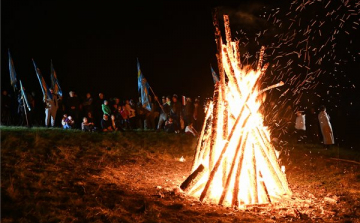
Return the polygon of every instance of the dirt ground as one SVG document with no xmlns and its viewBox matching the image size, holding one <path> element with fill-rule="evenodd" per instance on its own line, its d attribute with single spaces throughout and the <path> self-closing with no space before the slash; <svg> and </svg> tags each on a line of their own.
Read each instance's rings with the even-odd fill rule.
<svg viewBox="0 0 360 223">
<path fill-rule="evenodd" d="M 165 135 L 153 133 L 130 133 L 126 136 L 118 135 L 89 137 L 77 132 L 77 140 L 68 140 L 68 134 L 56 133 L 56 138 L 63 136 L 56 141 L 51 134 L 43 130 L 35 132 L 3 131 L 1 142 L 1 169 L 1 222 L 360 222 L 360 166 L 358 162 L 344 161 L 331 156 L 332 152 L 326 151 L 315 145 L 298 145 L 286 147 L 281 157 L 282 164 L 286 166 L 286 173 L 293 196 L 291 200 L 285 200 L 281 203 L 264 206 L 253 207 L 243 210 L 211 204 L 203 203 L 182 193 L 179 186 L 190 173 L 193 151 L 196 139 L 182 135 Z M 88 143 L 78 143 L 85 138 Z M 181 156 L 185 158 L 184 162 L 179 161 Z M 115 143 L 112 139 L 119 139 Z M 51 141 L 52 147 L 48 146 Z"/>
</svg>

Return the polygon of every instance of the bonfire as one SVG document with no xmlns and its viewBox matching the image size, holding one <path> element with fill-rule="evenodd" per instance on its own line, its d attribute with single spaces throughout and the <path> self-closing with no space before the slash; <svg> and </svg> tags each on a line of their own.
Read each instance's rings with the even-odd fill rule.
<svg viewBox="0 0 360 223">
<path fill-rule="evenodd" d="M 261 76 L 265 74 L 268 64 L 263 65 L 264 47 L 261 48 L 257 65 L 255 69 L 248 65 L 243 65 L 240 60 L 239 41 L 232 41 L 228 15 L 224 15 L 224 19 L 226 35 L 226 44 L 223 44 L 218 22 L 215 13 L 214 18 L 215 33 L 217 48 L 217 58 L 220 80 L 215 86 L 213 100 L 208 103 L 203 127 L 198 142 L 192 168 L 192 172 L 180 187 L 187 194 L 198 198 L 202 201 L 206 201 L 226 206 L 239 207 L 274 203 L 291 196 L 285 173 L 281 169 L 278 162 L 274 147 L 271 143 L 269 131 L 263 123 L 264 118 L 259 109 L 266 90 L 283 85 L 283 81 L 275 85 L 259 90 Z"/>
</svg>

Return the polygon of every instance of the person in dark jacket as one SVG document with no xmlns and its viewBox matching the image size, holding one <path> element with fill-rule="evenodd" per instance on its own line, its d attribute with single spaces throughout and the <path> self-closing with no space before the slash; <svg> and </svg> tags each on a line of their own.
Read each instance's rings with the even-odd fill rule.
<svg viewBox="0 0 360 223">
<path fill-rule="evenodd" d="M 158 123 L 157 130 L 157 131 L 161 131 L 163 129 L 163 125 L 167 120 L 170 114 L 170 109 L 171 100 L 170 96 L 167 96 L 164 103 L 164 100 L 163 102 L 161 112 Z"/>
<path fill-rule="evenodd" d="M 71 91 L 70 90 L 69 95 L 70 96 L 67 100 L 67 107 L 68 115 L 72 117 L 75 123 L 82 123 L 79 120 L 80 105 L 80 101 L 78 97 L 75 94 L 75 92 Z"/>
<path fill-rule="evenodd" d="M 104 114 L 103 117 L 103 119 L 101 121 L 101 131 L 105 132 L 109 132 L 113 131 L 111 120 L 110 121 L 108 115 Z"/>
<path fill-rule="evenodd" d="M 4 125 L 10 125 L 11 123 L 11 99 L 8 94 L 6 90 L 4 90 L 2 91 L 1 102 L 1 124 Z"/>
</svg>

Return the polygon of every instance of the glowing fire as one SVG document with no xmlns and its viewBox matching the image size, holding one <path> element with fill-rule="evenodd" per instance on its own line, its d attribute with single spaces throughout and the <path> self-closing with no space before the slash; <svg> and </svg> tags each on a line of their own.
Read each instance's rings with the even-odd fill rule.
<svg viewBox="0 0 360 223">
<path fill-rule="evenodd" d="M 252 204 L 263 204 L 275 202 L 286 196 L 291 196 L 285 175 L 281 170 L 277 161 L 274 148 L 270 142 L 270 135 L 268 129 L 263 124 L 263 115 L 258 111 L 261 104 L 262 92 L 274 87 L 281 86 L 283 82 L 260 91 L 258 82 L 260 77 L 265 73 L 268 64 L 262 65 L 264 47 L 261 48 L 257 69 L 253 70 L 250 66 L 243 66 L 240 61 L 239 43 L 231 41 L 228 16 L 224 15 L 227 45 L 223 44 L 216 18 L 214 21 L 218 51 L 217 57 L 219 68 L 220 80 L 215 86 L 213 101 L 208 104 L 203 128 L 197 146 L 192 169 L 192 173 L 183 183 L 180 188 L 190 195 L 197 197 L 202 201 L 214 202 L 222 205 L 240 207 Z M 225 73 L 228 79 L 225 83 Z"/>
</svg>

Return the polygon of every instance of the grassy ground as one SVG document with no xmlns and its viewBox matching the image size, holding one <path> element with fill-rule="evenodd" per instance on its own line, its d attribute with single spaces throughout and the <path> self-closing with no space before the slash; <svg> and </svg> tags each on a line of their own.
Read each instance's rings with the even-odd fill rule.
<svg viewBox="0 0 360 223">
<path fill-rule="evenodd" d="M 294 194 L 293 199 L 282 204 L 241 210 L 202 203 L 185 195 L 176 189 L 189 174 L 197 140 L 189 135 L 148 132 L 103 133 L 86 133 L 74 130 L 35 128 L 31 129 L 10 127 L 1 127 L 1 222 L 245 222 L 360 222 L 360 164 L 343 160 L 360 161 L 360 150 L 345 150 L 335 147 L 330 150 L 324 150 L 319 145 L 297 145 L 284 147 L 280 161 L 285 165 L 289 184 Z M 182 157 L 186 158 L 184 162 L 178 161 Z"/>
</svg>

